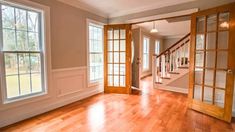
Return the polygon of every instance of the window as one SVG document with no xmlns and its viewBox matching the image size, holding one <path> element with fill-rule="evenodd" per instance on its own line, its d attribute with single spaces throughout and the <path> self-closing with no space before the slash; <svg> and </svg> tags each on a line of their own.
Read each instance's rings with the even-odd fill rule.
<svg viewBox="0 0 235 132">
<path fill-rule="evenodd" d="M 148 70 L 149 68 L 149 38 L 145 37 L 144 36 L 143 43 L 143 70 Z"/>
<path fill-rule="evenodd" d="M 155 54 L 158 55 L 160 54 L 160 41 L 156 40 L 155 43 Z"/>
<path fill-rule="evenodd" d="M 89 38 L 88 36 L 89 42 L 89 49 L 88 47 L 89 53 L 89 82 L 92 83 L 97 82 L 103 79 L 103 27 L 97 24 L 89 22 L 88 26 L 89 30 Z"/>
<path fill-rule="evenodd" d="M 43 43 L 42 24 L 42 18 L 43 13 L 39 10 L 20 6 L 20 5 L 8 3 L 0 3 L 1 23 L 0 22 L 1 28 L 0 32 L 1 49 L 0 53 L 1 57 L 1 71 L 3 74 L 3 86 L 4 96 L 6 101 L 10 101 L 26 97 L 40 94 L 45 93 L 44 76 L 44 60 Z"/>
</svg>

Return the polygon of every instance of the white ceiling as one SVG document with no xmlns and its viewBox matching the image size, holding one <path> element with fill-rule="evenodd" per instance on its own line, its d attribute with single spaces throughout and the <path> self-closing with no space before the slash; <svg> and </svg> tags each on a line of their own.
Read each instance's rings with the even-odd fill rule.
<svg viewBox="0 0 235 132">
<path fill-rule="evenodd" d="M 158 35 L 159 37 L 159 35 L 163 37 L 180 37 L 185 35 L 189 33 L 190 31 L 190 27 L 191 23 L 190 20 L 181 21 L 175 22 L 170 22 L 169 24 L 167 20 L 160 20 L 155 22 L 157 30 L 158 30 L 158 33 L 154 33 L 153 35 Z M 153 22 L 144 22 L 146 23 L 137 24 L 137 26 L 142 28 L 147 31 L 150 31 L 153 27 Z"/>
<path fill-rule="evenodd" d="M 113 17 L 121 16 L 144 11 L 164 7 L 180 4 L 188 2 L 194 1 L 196 0 L 58 0 L 75 6 L 81 7 L 84 9 L 92 11 L 94 14 L 94 11 L 97 15 L 97 13 L 102 16 L 106 16 L 110 18 Z"/>
</svg>

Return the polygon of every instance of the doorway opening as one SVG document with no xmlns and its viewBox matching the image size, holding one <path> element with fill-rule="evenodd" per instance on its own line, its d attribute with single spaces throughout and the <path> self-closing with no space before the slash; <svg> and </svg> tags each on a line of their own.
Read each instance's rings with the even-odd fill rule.
<svg viewBox="0 0 235 132">
<path fill-rule="evenodd" d="M 180 17 L 169 18 L 138 23 L 132 25 L 132 31 L 133 49 L 134 55 L 132 65 L 132 87 L 143 91 L 140 91 L 145 93 L 149 91 L 145 86 L 145 81 L 143 80 L 148 80 L 154 88 L 162 89 L 172 91 L 184 93 L 188 93 L 188 89 L 189 57 L 189 51 L 191 20 L 190 16 L 178 16 Z"/>
</svg>

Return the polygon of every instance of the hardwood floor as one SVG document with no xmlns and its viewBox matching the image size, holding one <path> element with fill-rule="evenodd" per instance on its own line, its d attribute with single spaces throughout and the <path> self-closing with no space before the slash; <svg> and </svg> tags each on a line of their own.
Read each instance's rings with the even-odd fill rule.
<svg viewBox="0 0 235 132">
<path fill-rule="evenodd" d="M 235 131 L 235 121 L 230 124 L 227 123 L 189 109 L 187 109 L 187 95 L 165 91 L 158 90 L 151 88 L 151 78 L 149 77 L 142 81 L 142 95 L 100 94 L 71 104 L 32 118 L 9 126 L 4 128 L 0 129 L 1 132 L 9 131 L 30 132 L 52 132 L 56 131 L 69 132 L 84 132 L 89 131 L 100 132 L 104 131 L 109 132 L 148 132 L 152 131 L 157 132 L 204 132 L 226 132 Z"/>
</svg>

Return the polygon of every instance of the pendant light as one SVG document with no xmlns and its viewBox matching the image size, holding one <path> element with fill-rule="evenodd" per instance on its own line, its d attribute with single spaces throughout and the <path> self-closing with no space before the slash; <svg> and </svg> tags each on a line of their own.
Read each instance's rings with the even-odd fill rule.
<svg viewBox="0 0 235 132">
<path fill-rule="evenodd" d="M 156 25 L 154 20 L 153 25 L 153 27 L 150 32 L 151 33 L 157 33 L 159 31 L 156 29 Z"/>
</svg>

